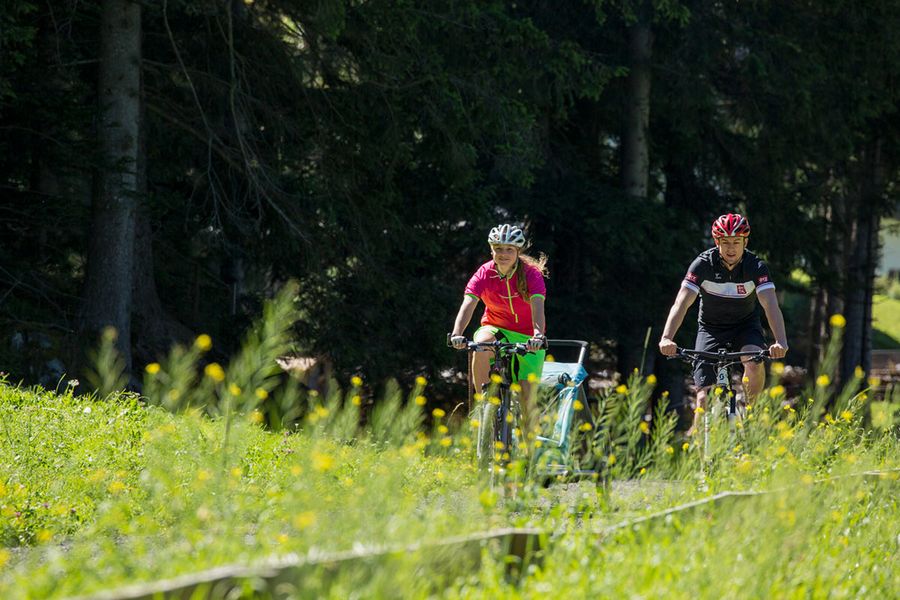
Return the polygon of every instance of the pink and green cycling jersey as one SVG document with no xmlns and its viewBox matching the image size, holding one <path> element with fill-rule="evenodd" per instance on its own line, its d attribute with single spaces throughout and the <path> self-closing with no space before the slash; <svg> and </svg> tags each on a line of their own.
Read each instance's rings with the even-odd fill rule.
<svg viewBox="0 0 900 600">
<path fill-rule="evenodd" d="M 485 310 L 480 324 L 494 326 L 528 335 L 533 335 L 532 312 L 530 302 L 521 297 L 517 289 L 516 276 L 504 277 L 497 271 L 495 263 L 491 260 L 482 265 L 471 277 L 466 287 L 465 294 L 485 302 Z M 540 270 L 533 266 L 524 264 L 528 293 L 533 297 L 545 298 L 546 290 L 544 278 Z"/>
</svg>

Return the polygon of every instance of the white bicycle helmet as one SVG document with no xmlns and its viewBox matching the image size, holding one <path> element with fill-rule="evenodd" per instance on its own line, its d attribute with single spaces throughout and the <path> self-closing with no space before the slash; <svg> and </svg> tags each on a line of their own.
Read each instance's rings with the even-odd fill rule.
<svg viewBox="0 0 900 600">
<path fill-rule="evenodd" d="M 501 224 L 491 229 L 488 238 L 488 244 L 497 244 L 512 245 L 522 249 L 525 246 L 526 240 L 524 233 L 521 228 L 510 224 Z"/>
</svg>

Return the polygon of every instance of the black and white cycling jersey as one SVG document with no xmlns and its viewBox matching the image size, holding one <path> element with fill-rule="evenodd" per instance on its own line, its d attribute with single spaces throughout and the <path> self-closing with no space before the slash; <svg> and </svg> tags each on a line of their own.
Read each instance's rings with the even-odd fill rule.
<svg viewBox="0 0 900 600">
<path fill-rule="evenodd" d="M 751 252 L 745 250 L 741 261 L 731 270 L 727 269 L 721 259 L 718 248 L 711 248 L 698 256 L 691 264 L 681 285 L 700 294 L 699 325 L 709 327 L 728 327 L 737 325 L 759 318 L 759 307 L 756 295 L 758 291 L 775 287 L 770 277 L 768 268 L 764 261 Z"/>
</svg>

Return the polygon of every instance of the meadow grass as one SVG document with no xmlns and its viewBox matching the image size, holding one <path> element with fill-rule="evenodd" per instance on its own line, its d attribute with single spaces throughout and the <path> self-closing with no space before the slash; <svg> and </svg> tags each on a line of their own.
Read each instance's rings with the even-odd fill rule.
<svg viewBox="0 0 900 600">
<path fill-rule="evenodd" d="M 875 332 L 875 338 L 873 342 L 876 348 L 893 349 L 900 349 L 900 298 L 894 297 L 884 294 L 875 294 L 873 298 L 872 317 L 872 325 Z M 893 285 L 900 287 L 899 283 Z"/>
<path fill-rule="evenodd" d="M 280 381 L 273 360 L 285 347 L 293 316 L 289 290 L 267 307 L 265 318 L 249 332 L 243 349 L 226 367 L 203 360 L 211 342 L 205 335 L 147 369 L 142 396 L 117 391 L 76 396 L 74 384 L 57 393 L 0 382 L 0 597 L 67 597 L 169 578 L 222 565 L 253 565 L 278 556 L 314 560 L 340 552 L 370 553 L 367 558 L 290 570 L 276 584 L 248 577 L 235 589 L 201 586 L 197 597 L 477 597 L 529 597 L 550 592 L 567 596 L 692 597 L 895 597 L 900 587 L 897 482 L 900 454 L 896 421 L 900 397 L 872 404 L 864 372 L 838 390 L 825 371 L 796 398 L 786 398 L 775 364 L 770 387 L 749 409 L 749 416 L 737 432 L 714 422 L 710 447 L 701 449 L 696 440 L 675 440 L 673 417 L 660 408 L 646 421 L 655 380 L 635 375 L 590 402 L 594 425 L 579 425 L 572 465 L 595 471 L 596 477 L 545 486 L 537 467 L 526 462 L 510 464 L 502 476 L 489 478 L 475 467 L 471 423 L 452 424 L 426 397 L 427 382 L 420 378 L 408 393 L 391 383 L 370 413 L 361 416 L 361 379 L 325 398 Z M 512 525 L 544 531 L 532 562 L 513 570 L 500 542 L 440 546 L 453 537 Z M 726 490 L 766 492 L 749 498 L 732 498 L 632 524 L 636 519 Z M 118 381 L 114 359 L 97 365 L 96 382 Z M 840 327 L 825 367 L 833 369 Z M 397 550 L 413 543 L 425 546 L 415 553 Z M 883 477 L 860 475 L 875 469 L 886 473 Z"/>
</svg>

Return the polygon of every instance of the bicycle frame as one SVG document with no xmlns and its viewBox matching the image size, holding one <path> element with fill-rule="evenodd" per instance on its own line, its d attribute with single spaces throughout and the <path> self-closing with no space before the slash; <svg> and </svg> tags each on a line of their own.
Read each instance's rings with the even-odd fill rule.
<svg viewBox="0 0 900 600">
<path fill-rule="evenodd" d="M 669 358 L 679 358 L 693 365 L 698 362 L 712 365 L 716 371 L 716 387 L 722 389 L 728 402 L 727 420 L 733 431 L 737 426 L 737 421 L 740 416 L 738 411 L 737 396 L 732 388 L 730 367 L 741 363 L 743 358 L 750 357 L 752 362 L 761 362 L 768 358 L 768 350 L 729 352 L 724 347 L 715 352 L 677 348 L 676 355 Z M 709 447 L 709 421 L 708 414 L 704 414 L 704 448 Z"/>
<path fill-rule="evenodd" d="M 465 349 L 470 352 L 489 351 L 493 352 L 495 359 L 490 371 L 492 375 L 499 375 L 501 379 L 498 385 L 499 391 L 498 395 L 500 402 L 495 414 L 491 415 L 492 411 L 487 397 L 481 406 L 477 447 L 480 459 L 484 460 L 486 457 L 482 456 L 484 440 L 481 439 L 485 428 L 492 419 L 494 423 L 490 444 L 502 443 L 505 452 L 504 461 L 513 454 L 514 428 L 515 417 L 510 418 L 509 414 L 515 414 L 511 391 L 511 358 L 513 354 L 522 355 L 530 352 L 524 343 L 513 343 L 496 340 L 491 342 L 477 342 L 467 341 Z M 492 448 L 490 454 L 492 459 L 496 448 Z"/>
</svg>

